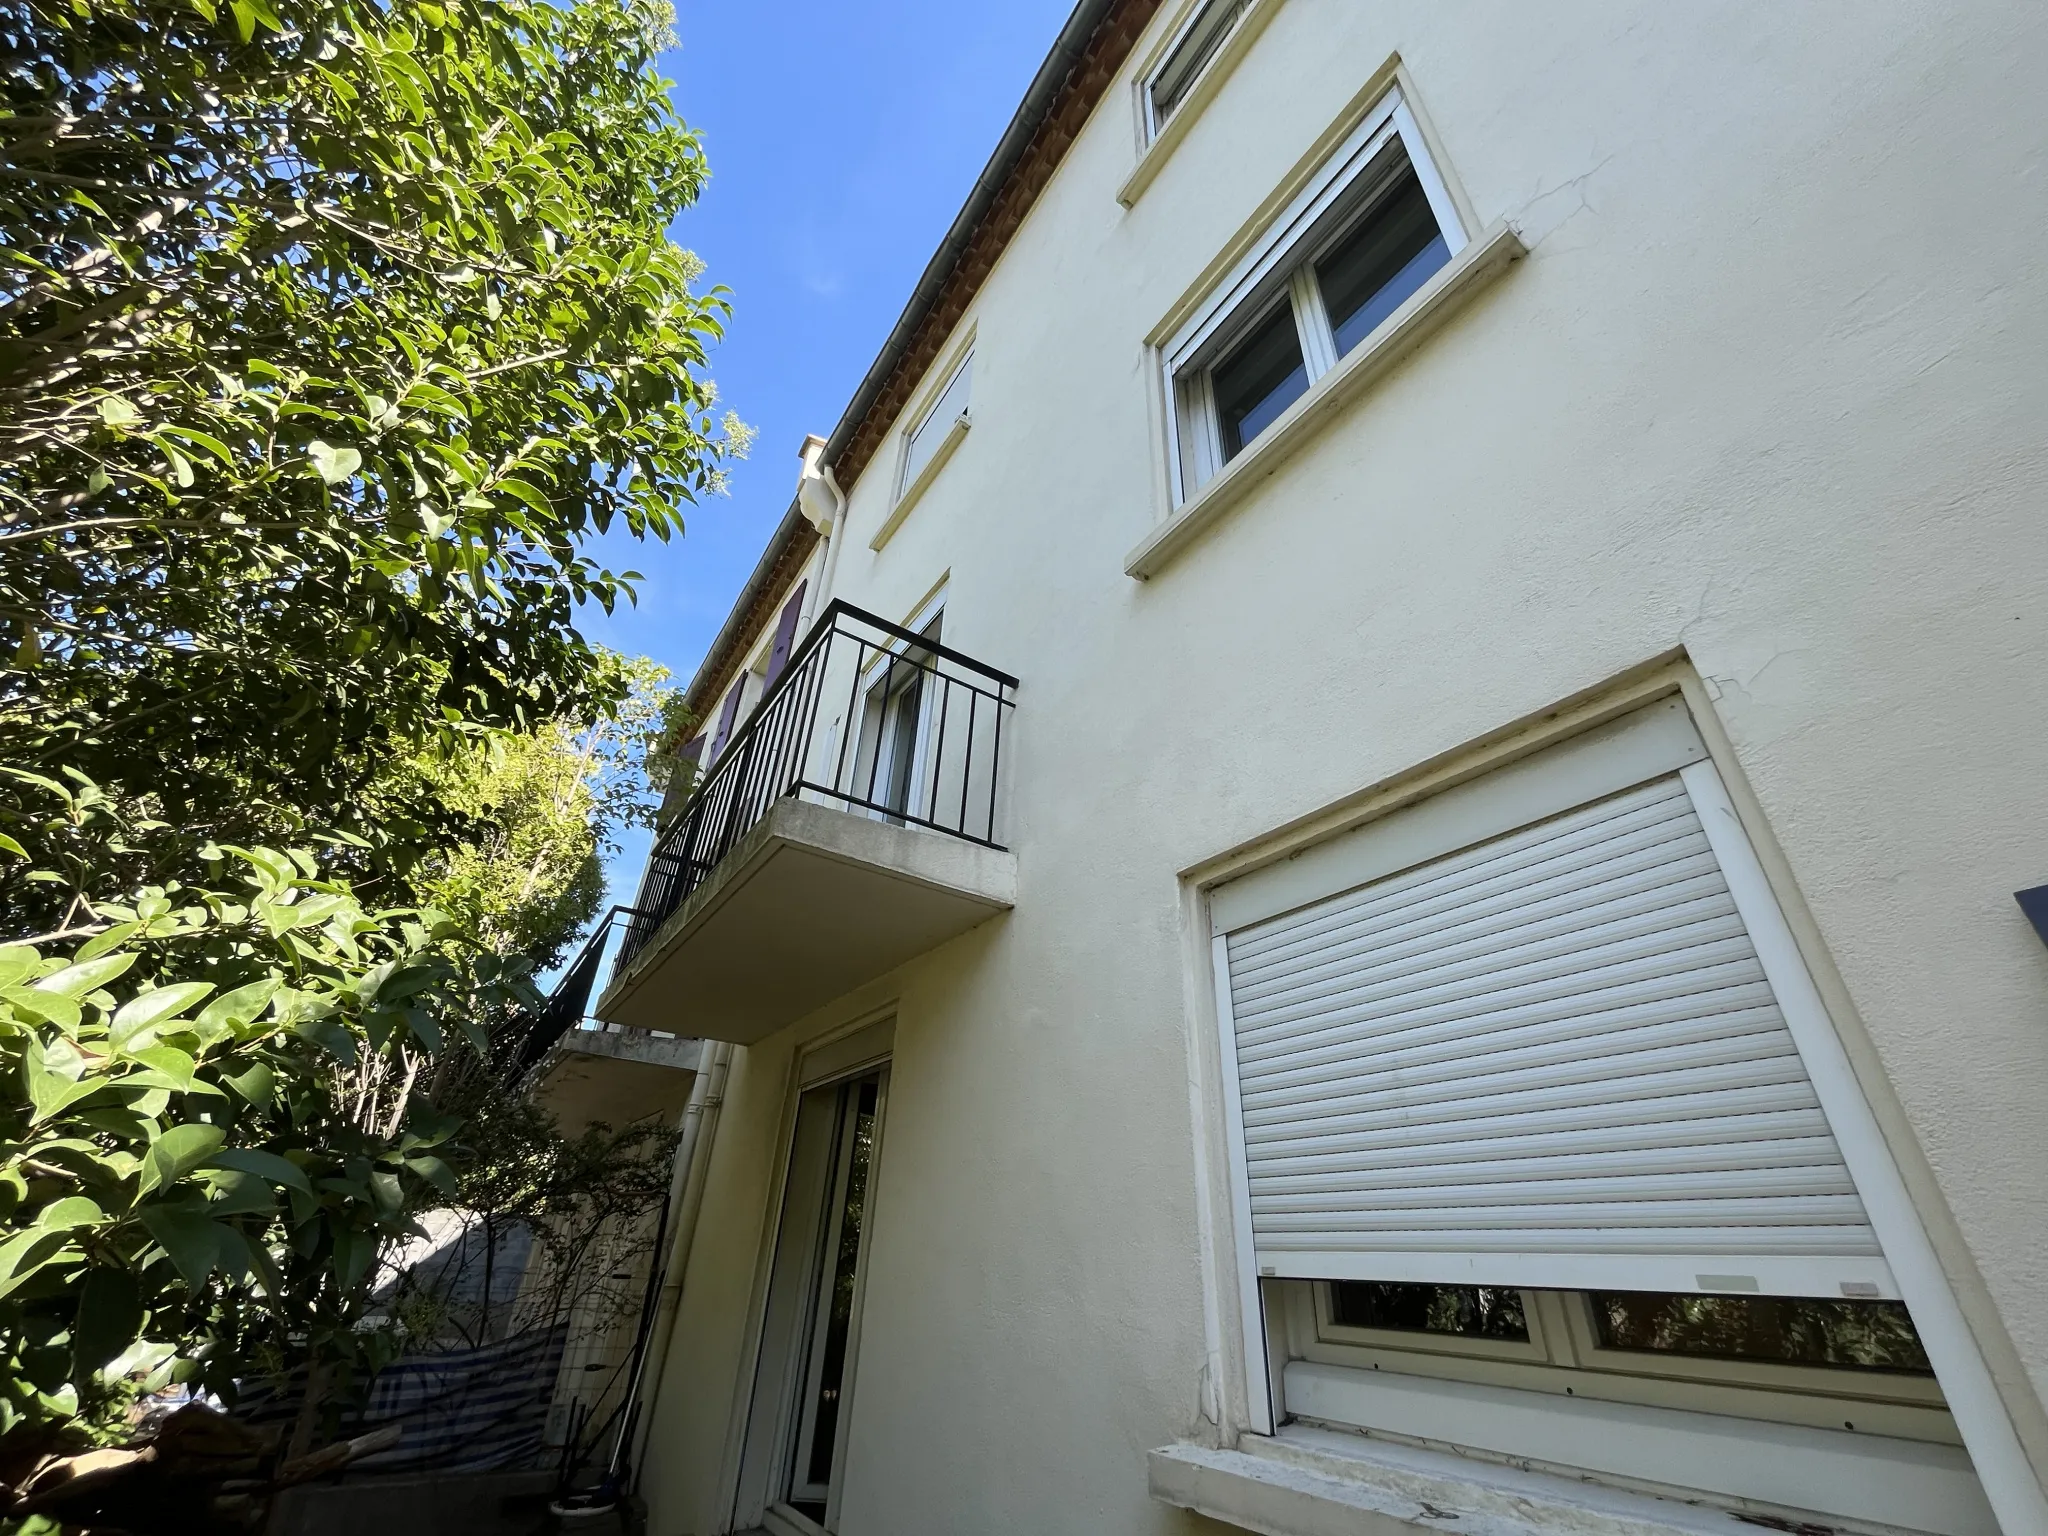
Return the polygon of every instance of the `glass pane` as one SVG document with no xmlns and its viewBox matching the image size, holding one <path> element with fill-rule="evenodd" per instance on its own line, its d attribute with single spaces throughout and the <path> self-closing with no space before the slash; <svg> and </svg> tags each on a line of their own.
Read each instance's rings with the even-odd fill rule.
<svg viewBox="0 0 2048 1536">
<path fill-rule="evenodd" d="M 970 401 L 972 356 L 971 352 L 948 383 L 941 397 L 924 419 L 909 433 L 898 490 L 907 489 L 944 441 L 953 424 L 968 410 Z"/>
<path fill-rule="evenodd" d="M 1155 133 L 1181 103 L 1228 36 L 1238 17 L 1247 9 L 1251 0 L 1215 0 L 1180 40 L 1155 78 L 1151 90 Z"/>
<path fill-rule="evenodd" d="M 810 1484 L 824 1485 L 830 1480 L 848 1337 L 852 1316 L 866 1186 L 871 1161 L 878 1083 L 870 1078 L 849 1089 L 855 1096 L 850 1165 L 839 1223 L 837 1250 L 830 1258 L 829 1290 L 821 1300 L 829 1309 L 807 1474 Z"/>
<path fill-rule="evenodd" d="M 1341 245 L 1317 264 L 1316 273 L 1335 335 L 1338 355 L 1347 354 L 1446 262 L 1450 253 L 1413 168 L 1405 170 L 1395 186 L 1380 198 Z"/>
<path fill-rule="evenodd" d="M 1699 1357 L 1932 1375 L 1932 1370 L 1904 1304 L 1895 1302 L 1604 1292 L 1590 1295 L 1601 1344 L 1608 1348 Z"/>
<path fill-rule="evenodd" d="M 1282 303 L 1211 372 L 1221 434 L 1224 460 L 1232 459 L 1307 388 L 1308 379 L 1290 304 Z"/>
<path fill-rule="evenodd" d="M 1331 1283 L 1332 1320 L 1339 1326 L 1439 1334 L 1482 1339 L 1526 1341 L 1529 1336 L 1520 1291 L 1512 1289 L 1439 1285 L 1341 1281 Z"/>
</svg>

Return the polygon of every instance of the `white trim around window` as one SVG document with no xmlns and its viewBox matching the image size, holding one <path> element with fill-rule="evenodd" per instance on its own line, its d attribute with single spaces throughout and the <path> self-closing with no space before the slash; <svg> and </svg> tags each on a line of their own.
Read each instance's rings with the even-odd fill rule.
<svg viewBox="0 0 2048 1536">
<path fill-rule="evenodd" d="M 1397 84 L 1377 95 L 1279 207 L 1266 213 L 1257 238 L 1235 242 L 1235 253 L 1192 302 L 1183 301 L 1154 340 L 1164 408 L 1169 517 L 1126 558 L 1126 573 L 1148 578 L 1340 407 L 1525 251 L 1518 235 L 1504 224 L 1476 232 L 1431 150 L 1422 126 Z"/>
<path fill-rule="evenodd" d="M 1317 268 L 1404 192 L 1419 191 L 1424 206 L 1407 210 L 1434 222 L 1433 238 L 1418 256 L 1434 270 L 1458 255 L 1468 242 L 1468 231 L 1397 88 L 1356 127 L 1325 166 L 1163 350 L 1161 361 L 1173 410 L 1169 422 L 1175 500 L 1183 503 L 1257 438 L 1254 432 L 1241 441 L 1232 433 L 1251 424 L 1231 421 L 1216 388 L 1253 339 L 1286 312 L 1293 326 L 1273 328 L 1281 345 L 1291 344 L 1301 374 L 1297 396 L 1333 370 L 1346 350 L 1341 348 Z"/>
<path fill-rule="evenodd" d="M 1283 0 L 1198 0 L 1182 7 L 1165 37 L 1140 63 L 1132 82 L 1139 159 L 1116 195 L 1120 204 L 1133 207 L 1269 23 Z M 1172 90 L 1171 104 L 1161 111 L 1161 86 Z"/>
<path fill-rule="evenodd" d="M 1199 1072 L 1211 1085 L 1201 1107 L 1226 1173 L 1209 1266 L 1219 1325 L 1243 1330 L 1215 1351 L 1245 1374 L 1220 1393 L 1229 1431 L 1269 1435 L 1294 1415 L 1589 1471 L 1627 1486 L 1694 1489 L 1738 1501 L 1881 1519 L 1883 1477 L 1857 1471 L 1892 1459 L 1920 1467 L 1926 1528 L 1969 1531 L 2048 1529 L 2048 1511 L 1997 1389 L 1862 1090 L 1763 863 L 1730 785 L 1726 742 L 1707 728 L 1674 751 L 1672 731 L 1706 707 L 1681 668 L 1660 695 L 1650 673 L 1605 704 L 1564 711 L 1557 721 L 1418 771 L 1414 783 L 1444 790 L 1385 788 L 1340 808 L 1184 872 L 1216 938 L 1314 903 L 1320 888 L 1338 891 L 1380 877 L 1379 857 L 1394 871 L 1473 845 L 1533 816 L 1528 795 L 1547 802 L 1574 779 L 1567 802 L 1616 791 L 1598 775 L 1674 774 L 1685 790 L 1852 1175 L 1887 1270 L 1810 1288 L 1761 1275 L 1740 1290 L 1846 1297 L 1903 1296 L 1935 1381 L 1889 1381 L 1792 1366 L 1726 1365 L 1602 1347 L 1570 1307 L 1584 1303 L 1539 1289 L 1723 1290 L 1713 1274 L 1667 1279 L 1623 1253 L 1586 1277 L 1488 1261 L 1468 1277 L 1431 1270 L 1432 1282 L 1521 1285 L 1531 1314 L 1528 1342 L 1481 1343 L 1332 1329 L 1308 1301 L 1326 1267 L 1267 1251 L 1253 1216 L 1238 1056 L 1240 1029 L 1230 953 L 1214 943 L 1197 986 L 1215 1021 L 1214 1040 L 1197 1046 Z M 1757 1450 L 1727 1463 L 1771 1472 L 1687 1478 L 1685 1468 L 1739 1441 Z M 1375 1260 L 1354 1272 L 1400 1285 L 1421 1277 Z"/>
<path fill-rule="evenodd" d="M 869 542 L 872 549 L 882 549 L 961 444 L 972 425 L 971 400 L 975 342 L 971 333 L 963 347 L 935 377 L 944 382 L 930 388 L 910 418 L 913 423 L 901 433 L 893 507 Z"/>
</svg>

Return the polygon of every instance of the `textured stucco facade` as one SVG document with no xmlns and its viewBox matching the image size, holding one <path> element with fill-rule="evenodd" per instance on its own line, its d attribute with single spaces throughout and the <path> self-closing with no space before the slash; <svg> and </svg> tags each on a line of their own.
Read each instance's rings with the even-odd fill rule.
<svg viewBox="0 0 2048 1536">
<path fill-rule="evenodd" d="M 1444 5 L 1412 0 L 1285 0 L 1132 207 L 1116 200 L 1140 152 L 1122 85 L 1097 108 L 973 303 L 973 429 L 879 551 L 896 484 L 892 446 L 861 475 L 812 586 L 899 618 L 944 581 L 946 642 L 1022 678 L 1004 776 L 1016 908 L 733 1058 L 642 1479 L 656 1536 L 724 1532 L 799 1048 L 823 1032 L 894 1010 L 893 1075 L 878 1167 L 840 1527 L 848 1536 L 1221 1530 L 1147 1498 L 1148 1449 L 1230 1436 L 1204 1136 L 1186 870 L 1668 656 L 1688 661 L 1775 846 L 1767 849 L 1849 1048 L 2033 1465 L 2048 1469 L 2048 1214 L 2048 958 L 2010 894 L 2048 880 L 2048 254 L 2048 8 L 2008 4 Z M 1126 555 L 1171 513 L 1149 334 L 1369 78 L 1395 53 L 1478 226 L 1512 224 L 1529 252 L 1149 581 L 1125 575 Z"/>
</svg>

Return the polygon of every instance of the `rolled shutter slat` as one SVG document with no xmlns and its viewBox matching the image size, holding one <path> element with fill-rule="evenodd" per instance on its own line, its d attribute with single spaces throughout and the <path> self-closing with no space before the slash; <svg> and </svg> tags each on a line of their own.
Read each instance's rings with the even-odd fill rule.
<svg viewBox="0 0 2048 1536">
<path fill-rule="evenodd" d="M 1815 1289 L 1790 1262 L 1880 1255 L 1865 1211 L 1683 781 L 1674 774 L 1227 934 L 1223 938 L 1253 1242 L 1265 1273 L 1464 1277 L 1478 1253 L 1495 1276 L 1526 1259 L 1527 1284 L 1557 1283 L 1558 1265 L 1621 1289 L 1647 1285 L 1633 1257 L 1749 1259 L 1783 1288 Z M 1288 1254 L 1315 1256 L 1290 1272 Z"/>
</svg>

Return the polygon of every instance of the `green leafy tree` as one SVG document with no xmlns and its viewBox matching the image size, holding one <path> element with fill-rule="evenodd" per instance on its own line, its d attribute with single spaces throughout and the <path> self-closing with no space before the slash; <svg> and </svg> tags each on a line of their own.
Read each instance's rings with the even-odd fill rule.
<svg viewBox="0 0 2048 1536">
<path fill-rule="evenodd" d="M 0 662 L 0 760 L 53 773 L 69 767 L 167 825 L 129 850 L 134 879 L 178 872 L 174 832 L 245 841 L 329 827 L 365 840 L 345 857 L 368 869 L 377 844 L 428 847 L 463 825 L 423 776 L 398 795 L 387 765 L 466 732 L 596 720 L 628 687 L 573 627 L 578 603 L 613 604 L 632 582 L 584 552 L 607 529 L 668 539 L 686 502 L 721 488 L 721 461 L 747 442 L 702 371 L 726 308 L 665 231 L 702 188 L 705 161 L 652 67 L 670 29 L 662 0 L 0 0 Z"/>
<path fill-rule="evenodd" d="M 115 1432 L 132 1395 L 184 1380 L 232 1399 L 239 1383 L 306 1361 L 322 1385 L 359 1385 L 401 1342 L 392 1328 L 369 1326 L 369 1282 L 380 1254 L 413 1231 L 412 1212 L 456 1195 L 457 1120 L 432 1104 L 431 1088 L 451 1062 L 482 1060 L 489 1047 L 484 1022 L 532 996 L 517 972 L 465 942 L 441 913 L 366 911 L 346 884 L 323 878 L 309 853 L 212 849 L 219 888 L 148 890 L 132 901 L 93 903 L 89 939 L 0 946 L 0 1077 L 19 1088 L 0 1098 L 0 1467 L 25 1468 L 37 1452 Z"/>
<path fill-rule="evenodd" d="M 494 732 L 424 756 L 404 771 L 429 777 L 435 797 L 470 818 L 475 832 L 424 857 L 416 881 L 421 899 L 450 914 L 489 949 L 527 956 L 538 973 L 550 969 L 597 915 L 604 896 L 604 859 L 619 850 L 621 832 L 651 822 L 650 764 L 661 757 L 675 694 L 665 669 L 647 660 L 602 652 L 601 664 L 625 684 L 622 699 L 585 729 L 557 720 L 524 732 Z"/>
</svg>

